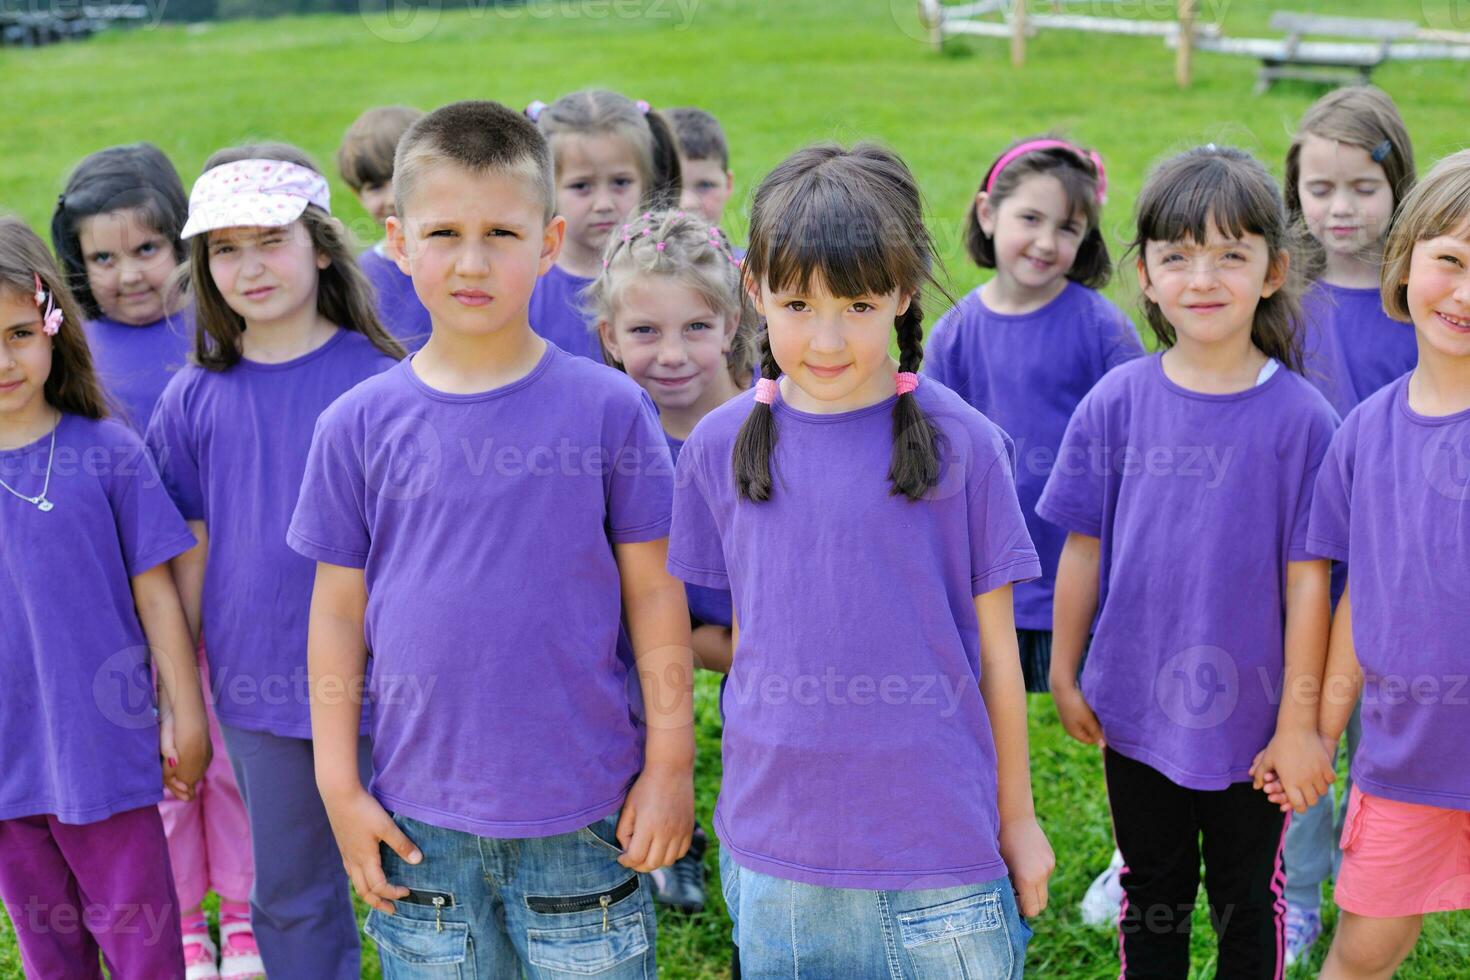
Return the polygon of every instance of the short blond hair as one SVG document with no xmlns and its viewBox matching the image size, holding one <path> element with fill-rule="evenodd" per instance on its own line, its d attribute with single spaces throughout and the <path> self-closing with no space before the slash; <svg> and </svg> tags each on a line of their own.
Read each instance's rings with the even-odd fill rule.
<svg viewBox="0 0 1470 980">
<path fill-rule="evenodd" d="M 1439 161 L 1403 201 L 1390 229 L 1385 247 L 1381 276 L 1381 296 L 1383 308 L 1390 317 L 1407 323 L 1411 320 L 1407 302 L 1407 284 L 1413 251 L 1416 243 L 1458 231 L 1470 221 L 1470 150 L 1462 150 Z"/>
</svg>

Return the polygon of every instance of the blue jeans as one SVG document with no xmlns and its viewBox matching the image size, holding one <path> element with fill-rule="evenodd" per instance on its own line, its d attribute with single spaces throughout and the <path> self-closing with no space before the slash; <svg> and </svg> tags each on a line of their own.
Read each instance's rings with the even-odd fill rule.
<svg viewBox="0 0 1470 980">
<path fill-rule="evenodd" d="M 1335 805 L 1333 788 L 1303 814 L 1293 814 L 1286 833 L 1284 848 L 1284 862 L 1286 874 L 1285 896 L 1290 904 L 1312 911 L 1320 912 L 1323 882 L 1330 877 L 1335 880 L 1342 858 L 1339 843 L 1353 781 L 1350 775 L 1343 781 L 1339 804 Z M 1354 709 L 1345 733 L 1349 763 L 1355 754 L 1361 737 L 1360 703 Z"/>
<path fill-rule="evenodd" d="M 816 886 L 773 877 L 741 867 L 722 848 L 720 862 L 723 893 L 732 918 L 743 980 L 799 977 L 817 980 L 848 978 L 903 980 L 1017 980 L 1023 976 L 1025 953 L 1032 931 L 1019 916 L 1009 878 L 953 888 L 905 891 L 880 891 Z"/>
<path fill-rule="evenodd" d="M 651 979 L 656 976 L 654 907 L 648 879 L 616 863 L 621 850 L 615 839 L 616 814 L 571 833 L 542 838 L 495 839 L 432 826 L 397 814 L 394 821 L 425 855 L 419 865 L 409 865 L 384 845 L 381 852 L 387 881 L 414 890 L 407 898 L 396 901 L 394 915 L 370 911 L 364 931 L 378 944 L 384 980 L 495 980 L 524 976 L 533 980 L 557 980 L 592 976 L 614 980 Z"/>
</svg>

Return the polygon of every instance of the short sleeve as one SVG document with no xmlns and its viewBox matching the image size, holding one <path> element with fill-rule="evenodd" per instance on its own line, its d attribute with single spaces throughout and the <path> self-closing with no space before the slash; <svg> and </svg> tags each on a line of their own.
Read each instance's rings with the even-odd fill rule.
<svg viewBox="0 0 1470 980">
<path fill-rule="evenodd" d="M 108 486 L 108 497 L 112 507 L 128 575 L 136 576 L 188 551 L 197 542 L 162 483 L 152 455 L 130 430 L 127 441 L 116 447 L 112 455 L 114 466 Z"/>
<path fill-rule="evenodd" d="M 639 391 L 640 400 L 620 444 L 614 448 L 607 487 L 609 537 L 615 543 L 631 543 L 651 541 L 666 537 L 670 528 L 673 485 L 673 462 L 652 401 L 646 393 Z"/>
<path fill-rule="evenodd" d="M 187 415 L 184 399 L 183 375 L 176 375 L 163 392 L 148 423 L 145 440 L 157 464 L 164 485 L 178 510 L 186 520 L 205 520 L 203 485 L 198 462 L 198 451 L 191 419 Z"/>
<path fill-rule="evenodd" d="M 1315 557 L 1325 557 L 1340 561 L 1349 561 L 1350 527 L 1350 501 L 1354 475 L 1356 426 L 1354 416 L 1350 418 L 1336 433 L 1318 470 L 1311 502 L 1310 520 L 1305 545 L 1306 551 Z"/>
<path fill-rule="evenodd" d="M 729 590 L 730 586 L 721 535 L 708 495 L 708 483 L 701 465 L 708 450 L 702 441 L 694 441 L 686 444 L 680 455 L 675 474 L 675 487 L 673 503 L 673 522 L 670 534 L 668 568 L 671 574 L 687 583 L 712 589 Z"/>
<path fill-rule="evenodd" d="M 1101 538 L 1104 519 L 1106 467 L 1095 466 L 1092 461 L 1104 457 L 1106 450 L 1103 433 L 1101 400 L 1095 390 L 1081 400 L 1068 423 L 1052 469 L 1036 507 L 1038 516 L 1068 531 Z"/>
<path fill-rule="evenodd" d="M 1302 462 L 1302 478 L 1296 494 L 1296 507 L 1287 549 L 1288 561 L 1306 561 L 1320 558 L 1308 544 L 1310 520 L 1314 490 L 1336 426 L 1336 417 L 1324 400 L 1318 412 L 1314 413 L 1305 446 Z"/>
<path fill-rule="evenodd" d="M 1122 364 L 1144 354 L 1144 349 L 1138 333 L 1132 321 L 1118 307 L 1102 299 L 1099 332 L 1101 343 L 1102 374 Z"/>
<path fill-rule="evenodd" d="M 1014 449 L 1008 437 L 997 430 L 992 435 L 996 443 L 991 460 L 971 474 L 967 485 L 970 528 L 972 595 L 979 596 L 1008 584 L 1033 580 L 1041 576 L 1041 567 L 1019 503 L 1014 476 Z"/>
<path fill-rule="evenodd" d="M 287 543 L 293 550 L 309 559 L 350 568 L 365 568 L 371 543 L 365 508 L 366 487 L 362 455 L 356 450 L 355 421 L 339 404 L 322 414 L 316 424 L 298 499 L 287 533 Z"/>
</svg>

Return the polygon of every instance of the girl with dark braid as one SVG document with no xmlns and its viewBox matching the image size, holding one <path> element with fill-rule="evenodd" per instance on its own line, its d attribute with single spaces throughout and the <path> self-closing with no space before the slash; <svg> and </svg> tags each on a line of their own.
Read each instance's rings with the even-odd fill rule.
<svg viewBox="0 0 1470 980">
<path fill-rule="evenodd" d="M 797 152 L 773 171 L 755 192 L 744 284 L 766 322 L 757 387 L 713 410 L 694 427 L 677 464 L 670 570 L 690 584 L 732 591 L 734 656 L 725 693 L 724 780 L 716 816 L 724 889 L 744 972 L 762 975 L 874 976 L 951 977 L 968 970 L 989 977 L 1020 977 L 1030 931 L 1020 917 L 1041 912 L 1054 857 L 1034 813 L 1027 754 L 1026 707 L 1013 618 L 1012 585 L 1041 571 L 1016 497 L 1012 445 L 1000 429 L 943 385 L 918 382 L 922 345 L 921 289 L 934 286 L 932 249 L 914 176 L 891 151 L 866 143 L 850 149 L 821 144 Z"/>
</svg>

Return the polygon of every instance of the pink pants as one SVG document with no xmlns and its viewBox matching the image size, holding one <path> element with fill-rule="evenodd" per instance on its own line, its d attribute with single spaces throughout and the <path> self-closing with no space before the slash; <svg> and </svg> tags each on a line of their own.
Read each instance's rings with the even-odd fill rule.
<svg viewBox="0 0 1470 980">
<path fill-rule="evenodd" d="M 159 804 L 181 910 L 190 911 L 201 903 L 209 889 L 230 901 L 248 900 L 254 873 L 248 820 L 212 702 L 207 665 L 201 645 L 198 660 L 214 752 L 212 762 L 198 786 L 194 801 L 180 802 L 166 792 L 164 801 Z"/>
</svg>

